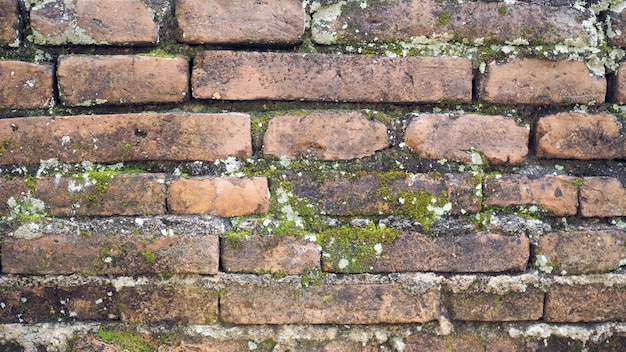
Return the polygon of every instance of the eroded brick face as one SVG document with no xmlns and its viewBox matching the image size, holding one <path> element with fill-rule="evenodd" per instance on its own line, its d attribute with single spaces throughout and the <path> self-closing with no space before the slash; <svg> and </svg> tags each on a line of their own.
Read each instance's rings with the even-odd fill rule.
<svg viewBox="0 0 626 352">
<path fill-rule="evenodd" d="M 15 41 L 19 39 L 19 33 L 17 29 L 18 23 L 18 0 L 0 0 L 0 7 L 2 10 L 0 13 L 0 46 L 12 45 L 16 45 Z"/>
<path fill-rule="evenodd" d="M 26 109 L 45 108 L 49 106 L 53 98 L 52 94 L 53 90 L 52 84 L 53 80 L 53 66 L 49 64 L 39 64 L 16 61 L 0 61 L 0 79 L 3 83 L 0 89 L 0 107 L 15 109 Z"/>
<path fill-rule="evenodd" d="M 581 205 L 581 215 L 587 217 L 601 217 L 622 216 L 626 215 L 626 188 L 618 179 L 609 177 L 585 177 L 582 182 L 582 186 L 580 191 Z"/>
<path fill-rule="evenodd" d="M 545 320 L 549 322 L 593 322 L 619 320 L 623 320 L 626 313 L 623 302 L 626 298 L 626 289 L 618 285 L 613 287 L 602 284 L 581 284 L 577 285 L 559 284 L 551 287 L 547 295 L 545 311 Z M 580 297 L 586 297 L 582 301 Z"/>
</svg>

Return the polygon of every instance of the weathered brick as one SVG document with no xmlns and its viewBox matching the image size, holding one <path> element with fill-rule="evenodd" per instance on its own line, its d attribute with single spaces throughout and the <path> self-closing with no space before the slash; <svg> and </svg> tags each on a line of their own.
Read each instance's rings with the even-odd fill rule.
<svg viewBox="0 0 626 352">
<path fill-rule="evenodd" d="M 65 45 L 69 44 L 90 45 L 138 45 L 153 44 L 158 41 L 158 27 L 149 12 L 145 2 L 138 0 L 53 0 L 40 3 L 30 7 L 30 22 L 32 30 L 32 41 L 37 44 L 48 45 Z"/>
<path fill-rule="evenodd" d="M 268 211 L 269 199 L 267 179 L 263 177 L 242 178 L 230 177 L 220 178 L 183 178 L 173 181 L 168 190 L 170 195 L 168 202 L 172 214 L 208 214 L 228 217 L 264 213 Z"/>
<path fill-rule="evenodd" d="M 491 116 L 470 114 L 452 118 L 444 114 L 422 114 L 412 120 L 405 133 L 405 143 L 422 158 L 445 159 L 468 163 L 472 162 L 472 151 L 478 152 L 491 164 L 506 164 L 517 165 L 524 162 L 528 151 L 529 128 L 517 126 L 514 120 L 500 116 Z"/>
<path fill-rule="evenodd" d="M 624 48 L 626 47 L 626 11 L 622 11 L 618 12 L 608 12 L 607 16 L 610 20 L 611 28 L 614 34 L 610 40 L 611 44 Z"/>
<path fill-rule="evenodd" d="M 166 161 L 167 160 L 212 161 L 233 156 L 247 158 L 252 155 L 250 127 L 250 118 L 247 114 L 229 113 L 225 114 L 139 114 L 39 117 L 0 119 L 0 141 L 6 141 L 0 149 L 0 164 L 37 163 L 41 160 L 55 158 L 64 162 L 80 162 L 86 160 L 98 163 L 111 163 L 121 161 L 152 160 Z"/>
<path fill-rule="evenodd" d="M 362 114 L 357 112 L 343 113 L 316 113 L 299 116 L 290 115 L 273 117 L 269 122 L 264 138 L 263 150 L 265 154 L 280 156 L 285 156 L 292 159 L 303 158 L 312 158 L 322 160 L 343 160 L 354 159 L 372 155 L 377 151 L 389 147 L 389 140 L 386 127 L 382 122 L 370 121 Z"/>
<path fill-rule="evenodd" d="M 57 73 L 62 104 L 73 106 L 86 106 L 102 104 L 170 103 L 183 101 L 188 93 L 188 62 L 183 57 L 171 58 L 128 55 L 113 55 L 109 56 L 65 56 L 60 58 Z"/>
<path fill-rule="evenodd" d="M 248 100 L 266 99 L 271 100 L 301 100 L 324 101 L 369 102 L 432 102 L 443 101 L 470 102 L 472 97 L 472 73 L 470 61 L 462 58 L 418 57 L 394 58 L 387 57 L 259 52 L 205 51 L 196 56 L 192 77 L 192 89 L 194 98 L 201 99 Z"/>
<path fill-rule="evenodd" d="M 53 66 L 49 64 L 39 64 L 17 61 L 0 61 L 0 81 L 4 83 L 0 87 L 0 107 L 15 109 L 25 109 L 44 108 L 48 107 L 53 99 Z"/>
<path fill-rule="evenodd" d="M 252 236 L 241 238 L 227 238 L 222 241 L 221 248 L 221 264 L 225 272 L 252 273 L 267 272 L 293 274 L 300 274 L 307 269 L 320 268 L 320 247 L 316 243 L 290 236 Z"/>
<path fill-rule="evenodd" d="M 615 89 L 615 96 L 614 98 L 616 102 L 621 104 L 626 103 L 626 65 L 622 63 L 616 72 Z"/>
<path fill-rule="evenodd" d="M 90 334 L 75 340 L 67 349 L 68 352 L 84 352 L 88 351 L 111 352 L 123 352 L 127 351 L 122 347 L 111 343 L 104 342 L 100 340 L 93 335 Z"/>
<path fill-rule="evenodd" d="M 585 217 L 603 217 L 626 216 L 626 188 L 618 179 L 607 177 L 585 177 L 580 191 L 581 215 Z"/>
<path fill-rule="evenodd" d="M 626 317 L 626 288 L 618 285 L 610 286 L 600 283 L 571 285 L 565 284 L 553 284 L 547 293 L 544 319 L 548 322 L 586 322 L 609 321 L 623 321 Z"/>
<path fill-rule="evenodd" d="M 117 303 L 119 307 L 122 321 L 132 323 L 154 323 L 196 325 L 201 324 L 213 324 L 217 322 L 218 308 L 218 290 L 202 287 L 204 286 L 166 284 L 158 285 L 126 286 L 119 291 Z"/>
<path fill-rule="evenodd" d="M 18 11 L 18 0 L 0 0 L 0 7 L 2 10 L 0 13 L 0 46 L 10 45 L 12 46 L 19 42 L 19 37 L 18 26 L 19 22 Z"/>
<path fill-rule="evenodd" d="M 206 1 L 196 0 L 181 0 L 176 2 L 176 16 L 178 24 L 178 41 L 191 43 L 230 44 L 289 44 L 297 42 L 304 31 L 305 15 L 301 0 L 266 0 L 253 2 L 240 0 L 226 2 L 215 0 Z"/>
<path fill-rule="evenodd" d="M 454 320 L 479 321 L 527 321 L 540 319 L 543 315 L 544 292 L 537 288 L 529 288 L 523 292 L 507 292 L 502 294 L 485 292 L 477 292 L 449 293 L 446 298 L 447 308 L 450 314 L 450 318 Z"/>
<path fill-rule="evenodd" d="M 448 351 L 471 352 L 479 351 L 492 352 L 500 352 L 504 351 L 511 352 L 518 352 L 534 350 L 523 345 L 509 336 L 507 332 L 493 333 L 487 336 L 473 332 L 457 333 L 446 335 L 421 332 L 409 335 L 406 339 L 404 351 L 408 352 L 429 351 Z"/>
<path fill-rule="evenodd" d="M 606 95 L 607 83 L 604 77 L 593 76 L 584 63 L 579 61 L 551 61 L 535 59 L 513 59 L 506 63 L 490 62 L 487 66 L 486 75 L 479 80 L 479 99 L 490 103 L 505 104 L 552 105 L 565 104 L 593 104 L 598 105 L 603 103 Z"/>
<path fill-rule="evenodd" d="M 154 215 L 165 214 L 165 174 L 113 174 L 91 175 L 87 173 L 80 177 L 48 177 L 37 180 L 34 196 L 44 202 L 48 213 L 55 216 L 100 216 L 123 215 Z"/>
<path fill-rule="evenodd" d="M 384 1 L 371 1 L 365 6 L 358 2 L 335 3 L 317 10 L 312 16 L 312 33 L 314 41 L 321 44 L 356 44 L 369 41 L 393 42 L 399 40 L 410 42 L 416 37 L 424 36 L 428 37 L 444 33 L 453 33 L 458 40 L 478 43 L 489 42 L 503 43 L 517 39 L 520 43 L 533 44 L 554 44 L 573 38 L 584 44 L 591 38 L 580 22 L 589 18 L 589 14 L 564 6 L 544 6 L 522 2 L 509 3 L 495 2 L 441 2 L 436 0 Z"/>
<path fill-rule="evenodd" d="M 226 287 L 220 301 L 220 321 L 229 324 L 356 324 L 425 322 L 437 319 L 439 315 L 439 290 L 433 289 L 415 295 L 407 294 L 399 284 L 328 285 L 298 289 L 290 284 L 269 286 L 241 285 Z"/>
<path fill-rule="evenodd" d="M 576 215 L 578 206 L 578 195 L 574 177 L 562 176 L 545 176 L 538 179 L 529 179 L 528 177 L 516 175 L 510 175 L 501 177 L 490 177 L 485 180 L 485 193 L 486 197 L 484 204 L 488 206 L 499 206 L 503 207 L 518 206 L 536 206 L 543 210 L 551 212 L 556 215 Z"/>
<path fill-rule="evenodd" d="M 0 215 L 5 215 L 9 214 L 11 209 L 7 203 L 10 198 L 19 199 L 24 196 L 28 194 L 28 188 L 26 184 L 22 179 L 16 178 L 0 178 Z"/>
</svg>

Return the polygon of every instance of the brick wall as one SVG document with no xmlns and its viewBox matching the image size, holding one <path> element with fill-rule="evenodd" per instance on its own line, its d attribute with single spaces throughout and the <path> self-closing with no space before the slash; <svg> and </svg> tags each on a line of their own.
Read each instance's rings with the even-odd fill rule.
<svg viewBox="0 0 626 352">
<path fill-rule="evenodd" d="M 257 0 L 0 0 L 0 349 L 15 351 L 482 351 L 622 351 L 626 349 L 626 168 L 626 64 L 626 14 L 620 1 L 511 1 Z"/>
</svg>

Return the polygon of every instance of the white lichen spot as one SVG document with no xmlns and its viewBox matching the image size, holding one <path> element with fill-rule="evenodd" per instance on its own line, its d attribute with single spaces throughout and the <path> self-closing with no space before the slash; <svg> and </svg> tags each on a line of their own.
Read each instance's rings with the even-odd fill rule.
<svg viewBox="0 0 626 352">
<path fill-rule="evenodd" d="M 339 260 L 338 264 L 338 268 L 341 270 L 347 268 L 350 263 L 346 258 L 343 258 Z"/>
<path fill-rule="evenodd" d="M 554 166 L 556 170 L 562 171 L 564 170 L 564 166 L 558 164 L 554 164 L 556 165 Z"/>
<path fill-rule="evenodd" d="M 103 262 L 106 263 L 111 263 L 113 259 L 111 258 L 113 257 L 108 256 L 104 258 L 103 257 Z"/>
<path fill-rule="evenodd" d="M 374 245 L 374 249 L 375 251 L 377 256 L 379 256 L 381 255 L 383 251 L 383 247 L 381 243 L 378 243 Z"/>
<path fill-rule="evenodd" d="M 97 305 L 99 305 L 103 303 L 103 299 L 99 298 L 101 299 L 97 299 L 94 303 Z"/>
<path fill-rule="evenodd" d="M 550 265 L 546 256 L 541 254 L 537 254 L 539 255 L 536 255 L 536 259 L 534 265 L 541 271 L 549 274 L 550 272 L 551 274 L 554 269 L 554 267 Z"/>
<path fill-rule="evenodd" d="M 255 342 L 251 341 L 248 341 L 248 348 L 250 351 L 255 350 L 259 347 L 258 346 Z"/>
</svg>

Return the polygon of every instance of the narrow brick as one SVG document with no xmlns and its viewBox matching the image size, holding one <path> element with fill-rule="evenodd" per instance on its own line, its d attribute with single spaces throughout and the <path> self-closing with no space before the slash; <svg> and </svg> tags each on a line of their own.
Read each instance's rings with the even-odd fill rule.
<svg viewBox="0 0 626 352">
<path fill-rule="evenodd" d="M 11 208 L 8 203 L 11 198 L 16 200 L 26 196 L 28 192 L 28 188 L 26 184 L 22 179 L 16 178 L 0 178 L 0 215 L 9 215 Z"/>
<path fill-rule="evenodd" d="M 428 37 L 444 33 L 454 34 L 457 40 L 481 44 L 485 41 L 503 43 L 517 39 L 520 43 L 533 44 L 556 44 L 567 39 L 576 38 L 579 42 L 588 43 L 591 38 L 580 23 L 589 18 L 589 14 L 564 6 L 544 6 L 522 2 L 509 3 L 495 2 L 442 2 L 435 0 L 411 0 L 409 1 L 371 1 L 365 6 L 358 2 L 334 3 L 316 10 L 312 17 L 312 33 L 314 41 L 321 44 L 357 44 L 374 41 L 391 42 L 400 40 L 410 42 L 416 37 L 424 36 Z"/>
<path fill-rule="evenodd" d="M 18 10 L 18 0 L 0 0 L 0 7 L 2 10 L 0 13 L 0 46 L 4 46 L 9 45 L 13 46 L 19 42 L 19 34 L 18 27 L 19 23 Z M 4 81 L 4 79 L 0 79 L 0 80 Z"/>
<path fill-rule="evenodd" d="M 49 64 L 39 64 L 16 61 L 0 61 L 0 81 L 4 83 L 0 87 L 0 107 L 15 109 L 24 109 L 47 108 L 53 99 L 53 66 Z"/>
<path fill-rule="evenodd" d="M 626 187 L 617 179 L 609 177 L 585 177 L 580 191 L 581 215 L 585 217 L 603 217 L 626 216 Z"/>
<path fill-rule="evenodd" d="M 226 2 L 215 0 L 204 1 L 200 0 L 181 0 L 176 2 L 176 17 L 178 25 L 178 40 L 182 42 L 200 44 L 206 43 L 211 44 L 291 44 L 296 43 L 304 32 L 305 15 L 301 0 L 268 0 L 251 2 L 242 0 L 237 0 Z"/>
<path fill-rule="evenodd" d="M 65 45 L 69 44 L 88 45 L 138 45 L 155 44 L 158 40 L 158 27 L 149 12 L 146 3 L 140 0 L 54 0 L 42 2 L 30 7 L 30 22 L 32 30 L 32 41 L 37 44 L 46 45 Z"/>
<path fill-rule="evenodd" d="M 484 202 L 485 206 L 499 206 L 503 207 L 520 206 L 536 206 L 543 210 L 548 211 L 558 216 L 567 215 L 576 215 L 578 206 L 578 197 L 574 177 L 562 176 L 545 176 L 538 179 L 530 179 L 524 176 L 512 175 L 500 177 L 490 177 L 486 179 L 485 185 L 486 189 L 485 192 L 486 198 Z"/>
<path fill-rule="evenodd" d="M 412 295 L 405 292 L 399 284 L 332 285 L 311 287 L 304 289 L 298 289 L 290 284 L 284 285 L 264 286 L 240 285 L 227 287 L 220 301 L 220 321 L 229 324 L 339 324 L 412 323 L 432 321 L 439 317 L 439 291 L 435 289 L 428 290 L 420 294 Z"/>
<path fill-rule="evenodd" d="M 474 162 L 472 155 L 473 151 L 480 153 L 487 163 L 496 165 L 501 164 L 517 165 L 524 162 L 528 151 L 529 128 L 517 126 L 513 119 L 498 116 L 478 115 L 470 114 L 452 118 L 443 114 L 422 114 L 412 120 L 405 133 L 405 142 L 420 158 L 443 159 L 469 163 Z"/>
<path fill-rule="evenodd" d="M 543 315 L 544 292 L 537 288 L 529 288 L 523 292 L 507 292 L 502 294 L 486 292 L 475 292 L 449 293 L 446 298 L 447 308 L 450 313 L 450 318 L 454 320 L 477 321 L 487 321 L 491 322 L 502 321 L 528 321 L 540 319 Z"/>
<path fill-rule="evenodd" d="M 604 77 L 593 76 L 583 62 L 577 61 L 551 61 L 535 59 L 513 59 L 506 63 L 490 62 L 487 66 L 486 75 L 479 80 L 479 99 L 489 103 L 504 104 L 551 105 L 568 104 L 589 104 L 598 105 L 603 103 L 606 95 L 607 83 Z"/>
<path fill-rule="evenodd" d="M 607 13 L 607 16 L 610 20 L 611 28 L 614 34 L 610 40 L 611 44 L 624 48 L 626 48 L 626 11 L 617 12 L 612 11 Z"/>
<path fill-rule="evenodd" d="M 467 332 L 455 332 L 455 333 L 447 335 L 422 332 L 412 334 L 406 338 L 404 351 L 410 352 L 417 351 L 461 351 L 466 352 L 475 351 L 498 352 L 496 351 L 519 352 L 533 350 L 532 347 L 536 347 L 536 343 L 529 346 L 524 346 L 522 342 L 515 340 L 506 332 L 491 332 L 488 334 L 474 333 L 473 331 Z M 484 331 L 481 326 L 480 330 Z"/>
<path fill-rule="evenodd" d="M 302 274 L 306 269 L 320 268 L 320 247 L 316 243 L 291 236 L 248 236 L 244 238 L 227 238 L 221 241 L 221 264 L 225 272 L 248 273 L 266 273 L 264 272 L 291 274 Z"/>
<path fill-rule="evenodd" d="M 146 285 L 121 288 L 118 297 L 118 303 L 122 321 L 130 323 L 153 323 L 187 325 L 201 325 L 217 323 L 218 307 L 218 290 L 206 288 L 202 286 L 168 284 L 170 285 Z"/>
<path fill-rule="evenodd" d="M 612 321 L 621 321 L 626 319 L 626 288 L 619 286 L 608 286 L 604 284 L 580 284 L 576 285 L 558 284 L 553 284 L 547 294 L 544 319 L 548 322 L 589 322 Z"/>
<path fill-rule="evenodd" d="M 136 114 L 73 116 L 13 118 L 0 120 L 0 140 L 5 142 L 0 154 L 0 164 L 37 163 L 54 157 L 60 161 L 76 163 L 86 160 L 98 163 L 112 163 L 122 161 L 158 160 L 163 161 L 212 161 L 233 156 L 244 158 L 251 157 L 252 152 L 249 115 L 237 113 L 217 114 Z"/>
<path fill-rule="evenodd" d="M 273 117 L 270 121 L 264 137 L 263 150 L 265 154 L 287 157 L 293 159 L 303 158 L 325 160 L 346 160 L 360 158 L 373 155 L 376 151 L 381 150 L 389 146 L 389 140 L 386 126 L 381 122 L 368 120 L 362 113 L 355 112 L 345 113 L 330 113 L 317 113 L 300 116 L 287 115 Z"/>
<path fill-rule="evenodd" d="M 178 215 L 195 214 L 208 214 L 227 217 L 265 213 L 268 209 L 269 200 L 267 179 L 263 177 L 242 178 L 228 177 L 220 178 L 183 178 L 173 181 L 169 188 L 170 195 L 168 202 L 171 212 Z"/>
<path fill-rule="evenodd" d="M 105 104 L 175 103 L 183 101 L 188 93 L 188 62 L 183 58 L 171 58 L 123 55 L 113 55 L 109 56 L 66 56 L 60 58 L 57 73 L 62 104 L 73 106 L 85 106 Z"/>
<path fill-rule="evenodd" d="M 192 89 L 194 98 L 201 99 L 248 100 L 266 99 L 271 100 L 300 100 L 323 101 L 368 102 L 434 102 L 441 101 L 470 102 L 472 97 L 472 73 L 470 60 L 460 58 L 414 57 L 401 58 L 289 53 L 257 52 L 205 51 L 196 56 L 192 77 Z"/>
<path fill-rule="evenodd" d="M 621 104 L 626 103 L 626 65 L 622 63 L 616 72 L 615 89 L 615 94 L 614 99 L 616 102 Z"/>
<path fill-rule="evenodd" d="M 52 216 L 84 216 L 139 215 L 154 215 L 165 214 L 165 174 L 105 174 L 100 177 L 87 174 L 80 177 L 48 177 L 37 180 L 34 196 L 45 203 L 46 211 Z"/>
</svg>

